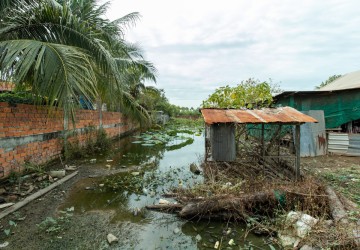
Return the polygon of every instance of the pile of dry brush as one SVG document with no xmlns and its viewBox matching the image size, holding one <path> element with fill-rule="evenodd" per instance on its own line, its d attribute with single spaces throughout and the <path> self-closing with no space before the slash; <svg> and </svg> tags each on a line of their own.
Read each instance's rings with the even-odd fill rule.
<svg viewBox="0 0 360 250">
<path fill-rule="evenodd" d="M 354 205 L 344 199 L 339 199 L 333 190 L 313 177 L 302 177 L 300 181 L 294 182 L 292 176 L 282 174 L 274 176 L 264 173 L 263 168 L 255 167 L 250 167 L 241 163 L 209 162 L 202 165 L 205 182 L 190 189 L 177 188 L 163 196 L 175 198 L 176 203 L 162 204 L 146 206 L 148 208 L 168 212 L 176 213 L 181 217 L 189 219 L 200 219 L 205 218 L 244 221 L 251 220 L 257 230 L 270 235 L 274 235 L 283 228 L 284 216 L 291 210 L 300 211 L 318 218 L 322 221 L 333 221 L 332 225 L 320 223 L 315 227 L 310 235 L 304 239 L 300 246 L 306 243 L 321 247 L 330 246 L 356 246 L 357 236 L 353 234 L 356 226 L 347 220 L 346 208 L 354 210 Z M 292 172 L 287 169 L 286 173 Z"/>
</svg>

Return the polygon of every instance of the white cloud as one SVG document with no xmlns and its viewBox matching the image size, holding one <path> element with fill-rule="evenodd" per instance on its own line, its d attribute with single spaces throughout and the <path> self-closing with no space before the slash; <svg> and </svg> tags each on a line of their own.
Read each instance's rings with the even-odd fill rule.
<svg viewBox="0 0 360 250">
<path fill-rule="evenodd" d="M 141 44 L 145 51 L 147 59 L 155 63 L 159 70 L 158 87 L 164 89 L 170 101 L 178 105 L 197 107 L 215 88 L 225 84 L 235 84 L 250 77 L 266 80 L 271 77 L 275 82 L 281 82 L 281 87 L 288 90 L 311 90 L 330 75 L 345 73 L 360 69 L 360 33 L 357 31 L 360 23 L 360 17 L 357 12 L 360 6 L 360 1 L 323 0 L 319 1 L 307 0 L 300 1 L 282 0 L 233 1 L 229 0 L 218 1 L 188 0 L 179 1 L 157 0 L 150 1 L 146 0 L 120 1 L 114 0 L 108 16 L 111 20 L 137 10 L 142 16 L 136 27 L 127 31 L 127 39 Z"/>
</svg>

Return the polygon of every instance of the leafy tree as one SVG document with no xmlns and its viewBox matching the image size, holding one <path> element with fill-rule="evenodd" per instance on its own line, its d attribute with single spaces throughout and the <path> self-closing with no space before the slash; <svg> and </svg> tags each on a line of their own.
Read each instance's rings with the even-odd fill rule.
<svg viewBox="0 0 360 250">
<path fill-rule="evenodd" d="M 272 93 L 278 92 L 279 90 L 277 85 L 272 84 L 271 78 L 269 82 L 261 82 L 252 78 L 243 81 L 235 87 L 231 87 L 228 85 L 216 89 L 214 93 L 209 96 L 202 104 L 202 107 L 207 108 L 253 108 L 269 106 L 273 102 Z"/>
<path fill-rule="evenodd" d="M 17 86 L 26 85 L 32 92 L 34 96 L 45 97 L 50 107 L 56 103 L 72 114 L 81 97 L 91 103 L 98 101 L 108 103 L 108 107 L 118 107 L 126 113 L 142 121 L 146 121 L 149 117 L 146 111 L 129 92 L 130 79 L 136 74 L 144 74 L 147 78 L 155 79 L 156 71 L 155 67 L 143 58 L 141 50 L 136 46 L 125 41 L 123 32 L 124 28 L 135 23 L 139 17 L 138 13 L 132 13 L 113 21 L 106 20 L 105 15 L 110 2 L 98 5 L 96 0 L 1 0 L 0 5 L 0 60 L 1 76 L 7 80 L 12 80 Z"/>
<path fill-rule="evenodd" d="M 327 80 L 322 82 L 319 86 L 316 86 L 316 89 L 320 89 L 325 86 L 334 81 L 342 76 L 343 75 L 334 75 L 330 76 Z"/>
</svg>

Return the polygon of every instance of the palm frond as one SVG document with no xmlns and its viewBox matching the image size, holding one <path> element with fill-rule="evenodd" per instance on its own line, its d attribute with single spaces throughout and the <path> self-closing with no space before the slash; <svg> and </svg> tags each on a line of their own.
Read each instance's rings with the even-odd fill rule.
<svg viewBox="0 0 360 250">
<path fill-rule="evenodd" d="M 0 42 L 0 67 L 8 72 L 14 82 L 19 85 L 25 81 L 31 84 L 34 95 L 42 98 L 42 100 L 46 99 L 49 105 L 52 106 L 56 103 L 67 110 L 73 110 L 77 104 L 80 96 L 91 102 L 97 97 L 96 80 L 88 55 L 77 48 L 70 46 L 54 44 L 31 40 L 11 40 Z"/>
</svg>

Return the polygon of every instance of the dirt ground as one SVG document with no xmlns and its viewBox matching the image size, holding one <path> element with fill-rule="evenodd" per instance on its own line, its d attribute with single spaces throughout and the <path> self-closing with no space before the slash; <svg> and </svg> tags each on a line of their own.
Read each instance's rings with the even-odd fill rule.
<svg viewBox="0 0 360 250">
<path fill-rule="evenodd" d="M 97 211 L 89 213 L 73 213 L 70 208 L 67 212 L 59 209 L 67 197 L 70 191 L 80 179 L 88 178 L 91 176 L 111 174 L 111 170 L 105 171 L 102 169 L 95 168 L 87 162 L 75 162 L 71 164 L 77 166 L 79 173 L 78 175 L 22 208 L 0 220 L 0 248 L 9 245 L 3 249 L 111 249 L 106 240 L 106 235 L 116 229 L 123 232 L 123 236 L 118 237 L 121 242 L 130 241 L 137 236 L 130 234 L 135 232 L 126 225 L 112 224 L 110 220 L 112 211 L 104 212 Z M 302 158 L 302 168 L 307 172 L 317 176 L 321 179 L 329 183 L 334 189 L 342 194 L 353 202 L 360 205 L 360 157 L 330 156 L 323 156 L 321 157 Z M 47 217 L 56 218 L 62 218 L 53 229 L 55 233 L 45 231 L 41 226 L 45 222 Z M 129 169 L 124 169 L 120 171 L 125 171 Z M 120 225 L 123 229 L 119 230 Z"/>
</svg>

